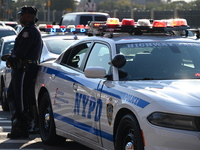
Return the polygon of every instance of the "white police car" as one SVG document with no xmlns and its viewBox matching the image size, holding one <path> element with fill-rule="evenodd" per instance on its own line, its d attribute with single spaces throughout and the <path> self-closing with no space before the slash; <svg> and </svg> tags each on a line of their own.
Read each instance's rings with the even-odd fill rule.
<svg viewBox="0 0 200 150">
<path fill-rule="evenodd" d="M 81 38 L 85 37 L 84 35 L 80 35 L 77 37 L 72 36 L 74 35 L 56 34 L 42 34 L 43 46 L 42 53 L 40 59 L 41 63 L 42 62 L 50 60 L 55 60 L 69 45 L 77 40 L 81 39 Z M 0 61 L 0 99 L 2 107 L 2 108 L 4 111 L 8 111 L 9 109 L 9 107 L 7 101 L 7 90 L 10 83 L 11 77 L 11 68 L 7 68 L 6 66 L 6 62 L 1 60 Z M 1 53 L 0 51 L 0 56 L 2 56 L 6 54 L 11 53 L 12 49 L 13 49 L 16 36 L 17 35 L 12 35 L 14 36 L 10 36 L 2 37 L 0 41 L 0 47 Z"/>
<path fill-rule="evenodd" d="M 180 31 L 181 27 L 188 29 L 183 20 L 170 20 L 160 21 L 156 20 L 147 27 L 141 26 L 139 22 L 134 26 L 134 20 L 125 20 L 119 25 L 117 20 L 112 19 L 112 23 L 118 23 L 110 26 L 106 25 L 99 25 L 100 29 L 99 28 L 93 33 L 103 35 L 105 31 L 109 31 L 109 37 L 111 32 L 116 31 L 120 32 L 125 30 L 131 34 L 141 34 L 146 31 L 147 35 L 128 35 L 112 34 L 111 38 L 94 36 L 79 40 L 73 44 L 64 52 L 60 56 L 57 60 L 41 64 L 36 83 L 36 97 L 39 113 L 40 134 L 43 142 L 47 144 L 58 144 L 64 142 L 66 138 L 76 141 L 93 149 L 110 150 L 198 150 L 200 146 L 200 41 L 195 37 L 182 37 L 169 34 L 174 33 L 170 28 L 185 34 L 187 36 L 188 30 Z M 172 21 L 180 24 L 180 26 L 171 26 Z M 167 35 L 162 34 L 163 31 L 167 31 Z"/>
</svg>

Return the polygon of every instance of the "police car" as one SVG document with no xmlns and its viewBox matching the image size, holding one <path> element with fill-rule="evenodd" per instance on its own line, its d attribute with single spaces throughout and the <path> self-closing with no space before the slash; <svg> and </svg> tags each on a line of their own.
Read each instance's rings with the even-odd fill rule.
<svg viewBox="0 0 200 150">
<path fill-rule="evenodd" d="M 80 35 L 77 37 L 71 34 L 65 35 L 67 34 L 52 33 L 54 34 L 46 34 L 42 33 L 43 45 L 42 53 L 40 59 L 41 62 L 52 60 L 55 60 L 70 44 L 84 37 L 86 36 L 84 35 Z M 11 77 L 11 69 L 6 67 L 6 62 L 1 60 L 0 61 L 0 99 L 2 106 L 2 108 L 4 111 L 8 111 L 9 109 L 8 103 L 7 102 L 7 90 L 10 83 Z M 10 36 L 2 37 L 0 41 L 0 48 L 1 52 L 0 55 L 2 56 L 11 52 L 14 46 L 14 42 L 16 37 L 16 35 L 14 35 Z"/>
<path fill-rule="evenodd" d="M 125 19 L 121 22 L 116 18 L 110 18 L 105 22 L 93 22 L 88 30 L 88 35 L 97 35 L 82 39 L 74 43 L 54 61 L 41 63 L 36 83 L 35 91 L 39 114 L 39 121 L 41 140 L 46 144 L 61 144 L 67 139 L 73 140 L 94 149 L 105 150 L 198 150 L 200 145 L 200 45 L 199 36 L 195 36 L 189 37 L 190 30 L 186 20 L 182 19 L 158 20 L 138 20 L 137 23 L 132 19 Z M 125 36 L 124 32 L 129 33 Z"/>
</svg>

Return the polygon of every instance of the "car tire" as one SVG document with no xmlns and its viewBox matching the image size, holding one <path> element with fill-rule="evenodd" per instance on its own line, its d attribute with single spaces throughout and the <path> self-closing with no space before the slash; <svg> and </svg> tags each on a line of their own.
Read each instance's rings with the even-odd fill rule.
<svg viewBox="0 0 200 150">
<path fill-rule="evenodd" d="M 123 150 L 127 149 L 136 150 L 144 150 L 144 146 L 143 141 L 141 130 L 137 120 L 136 119 L 133 115 L 127 114 L 121 120 L 119 124 L 116 132 L 115 141 L 115 150 Z M 127 145 L 130 148 L 126 148 Z"/>
<path fill-rule="evenodd" d="M 39 108 L 39 125 L 40 135 L 43 143 L 49 145 L 56 145 L 64 143 L 66 140 L 66 138 L 56 135 L 55 124 L 52 109 L 50 101 L 49 95 L 50 94 L 46 93 L 42 96 L 41 102 Z"/>
<path fill-rule="evenodd" d="M 9 111 L 9 106 L 7 100 L 7 96 L 5 88 L 4 83 L 2 83 L 1 88 L 1 102 L 3 111 Z"/>
</svg>

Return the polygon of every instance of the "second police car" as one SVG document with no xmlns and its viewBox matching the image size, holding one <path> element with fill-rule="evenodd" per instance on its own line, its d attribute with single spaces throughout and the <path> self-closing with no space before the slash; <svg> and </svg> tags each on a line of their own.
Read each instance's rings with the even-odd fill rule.
<svg viewBox="0 0 200 150">
<path fill-rule="evenodd" d="M 80 35 L 77 37 L 72 34 L 68 34 L 52 33 L 51 34 L 42 32 L 43 46 L 42 53 L 40 59 L 40 63 L 46 61 L 51 60 L 55 60 L 69 45 L 78 40 L 87 36 L 83 35 Z M 9 107 L 7 101 L 7 90 L 10 83 L 11 77 L 11 69 L 6 67 L 6 62 L 1 60 L 0 61 L 0 100 L 2 105 L 2 109 L 5 111 L 9 111 Z M 15 42 L 16 35 L 11 35 L 13 36 L 6 36 L 1 38 L 0 43 L 0 51 L 1 49 L 0 55 L 2 56 L 10 53 L 12 50 L 14 46 L 14 40 Z"/>
<path fill-rule="evenodd" d="M 118 19 L 112 18 L 107 20 L 107 24 L 92 22 L 91 27 L 96 30 L 89 33 L 103 36 L 94 36 L 82 39 L 74 43 L 54 61 L 41 63 L 36 84 L 36 99 L 39 113 L 40 133 L 42 141 L 47 144 L 58 144 L 64 142 L 66 138 L 70 139 L 85 145 L 93 149 L 110 150 L 198 150 L 200 146 L 200 42 L 196 37 L 189 38 L 186 21 L 182 19 L 175 20 L 156 20 L 152 23 L 147 20 L 138 20 L 137 26 L 133 19 L 129 19 L 123 20 L 120 24 Z M 134 34 L 141 34 L 145 32 L 148 35 L 121 35 L 121 30 Z M 178 33 L 186 35 L 183 37 L 177 36 Z M 107 30 L 109 33 L 110 38 L 106 37 Z M 112 26 L 108 25 L 111 20 Z M 99 28 L 94 28 L 97 24 Z M 167 32 L 167 35 L 161 32 Z M 170 29 L 175 29 L 175 32 Z"/>
</svg>

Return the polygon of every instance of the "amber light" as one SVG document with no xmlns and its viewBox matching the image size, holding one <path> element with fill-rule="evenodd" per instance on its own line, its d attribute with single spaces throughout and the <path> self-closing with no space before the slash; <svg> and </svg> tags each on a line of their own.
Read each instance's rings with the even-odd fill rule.
<svg viewBox="0 0 200 150">
<path fill-rule="evenodd" d="M 119 25 L 119 19 L 117 18 L 108 18 L 106 24 L 109 25 Z"/>
<path fill-rule="evenodd" d="M 94 27 L 98 27 L 102 24 L 98 23 L 94 23 L 93 25 Z"/>
<path fill-rule="evenodd" d="M 166 22 L 162 21 L 158 21 L 154 20 L 153 23 L 153 25 L 151 26 L 156 27 L 166 27 Z"/>
<path fill-rule="evenodd" d="M 173 25 L 176 26 L 182 26 L 187 25 L 187 23 L 185 19 L 174 19 L 173 21 Z"/>
</svg>

